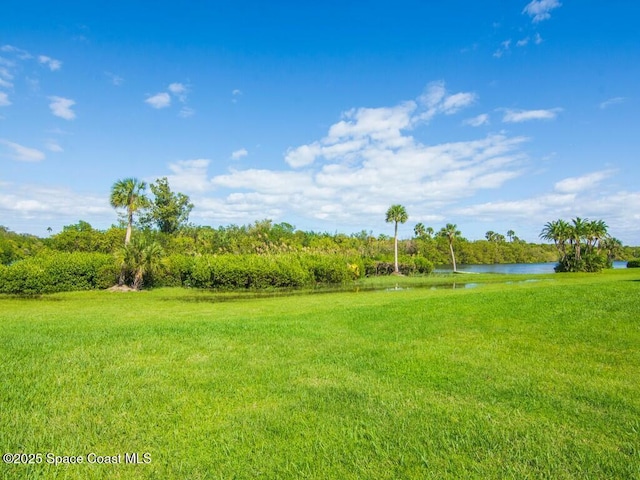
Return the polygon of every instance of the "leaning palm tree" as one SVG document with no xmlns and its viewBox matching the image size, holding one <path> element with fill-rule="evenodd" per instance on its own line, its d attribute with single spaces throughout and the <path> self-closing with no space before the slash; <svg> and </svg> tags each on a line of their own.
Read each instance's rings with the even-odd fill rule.
<svg viewBox="0 0 640 480">
<path fill-rule="evenodd" d="M 455 256 L 453 248 L 453 243 L 455 239 L 460 237 L 461 232 L 457 230 L 457 225 L 453 224 L 448 224 L 439 231 L 439 236 L 447 238 L 449 246 L 450 252 L 452 258 L 453 272 L 457 272 L 457 268 L 456 263 Z"/>
<path fill-rule="evenodd" d="M 386 222 L 389 223 L 394 222 L 395 226 L 394 235 L 394 273 L 399 274 L 398 255 L 398 223 L 405 223 L 408 219 L 408 215 L 404 206 L 397 204 L 399 205 L 393 205 L 387 210 L 386 215 Z"/>
<path fill-rule="evenodd" d="M 146 183 L 135 178 L 128 178 L 117 181 L 113 184 L 110 197 L 110 203 L 113 208 L 122 208 L 126 209 L 127 227 L 125 239 L 125 245 L 129 245 L 131 238 L 134 213 L 140 209 L 148 206 L 148 201 L 144 193 L 146 187 Z"/>
</svg>

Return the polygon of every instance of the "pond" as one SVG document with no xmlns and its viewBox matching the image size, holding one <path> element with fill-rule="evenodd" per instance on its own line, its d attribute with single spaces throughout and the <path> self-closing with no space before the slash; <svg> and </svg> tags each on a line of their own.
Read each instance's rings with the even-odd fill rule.
<svg viewBox="0 0 640 480">
<path fill-rule="evenodd" d="M 513 264 L 492 264 L 484 265 L 462 264 L 457 265 L 458 271 L 464 272 L 481 273 L 519 274 L 535 274 L 554 273 L 554 268 L 558 262 L 547 262 L 545 263 L 531 263 L 527 264 L 523 263 Z M 437 266 L 434 270 L 435 273 L 451 273 L 453 268 L 449 265 Z M 626 261 L 615 261 L 613 267 L 616 268 L 626 268 Z"/>
</svg>

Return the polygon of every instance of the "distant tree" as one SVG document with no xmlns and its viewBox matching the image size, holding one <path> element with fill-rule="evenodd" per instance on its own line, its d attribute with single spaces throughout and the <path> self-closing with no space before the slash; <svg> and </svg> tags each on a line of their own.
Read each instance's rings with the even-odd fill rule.
<svg viewBox="0 0 640 480">
<path fill-rule="evenodd" d="M 516 237 L 514 230 L 511 230 L 511 229 L 507 231 L 506 234 L 510 242 L 514 241 L 514 237 L 515 239 Z"/>
<path fill-rule="evenodd" d="M 451 257 L 452 259 L 453 271 L 457 273 L 457 269 L 455 256 L 453 246 L 454 241 L 461 237 L 461 232 L 457 230 L 457 225 L 453 224 L 448 224 L 439 231 L 439 236 L 446 238 L 448 241 Z"/>
<path fill-rule="evenodd" d="M 487 241 L 494 241 L 496 237 L 496 233 L 495 232 L 490 230 L 486 232 L 485 237 Z"/>
<path fill-rule="evenodd" d="M 162 233 L 173 234 L 188 223 L 189 215 L 194 206 L 187 195 L 180 193 L 175 193 L 171 191 L 167 177 L 163 177 L 150 184 L 149 186 L 155 198 L 149 204 L 148 212 L 142 217 L 142 224 L 155 225 Z"/>
<path fill-rule="evenodd" d="M 432 238 L 434 234 L 435 233 L 433 228 L 431 227 L 427 227 L 425 231 L 425 235 L 426 234 L 428 238 Z"/>
<path fill-rule="evenodd" d="M 125 246 L 130 243 L 131 238 L 134 214 L 139 210 L 147 207 L 149 203 L 147 198 L 144 193 L 146 187 L 146 183 L 135 178 L 126 178 L 115 182 L 112 187 L 110 199 L 110 203 L 113 208 L 122 208 L 126 210 L 125 214 L 127 223 L 125 239 Z"/>
<path fill-rule="evenodd" d="M 398 223 L 405 223 L 408 219 L 408 215 L 404 206 L 400 205 L 393 205 L 386 211 L 386 223 L 394 223 L 394 271 L 397 275 L 399 273 L 398 258 Z"/>
<path fill-rule="evenodd" d="M 414 235 L 419 238 L 425 236 L 426 232 L 426 231 L 425 227 L 423 223 L 417 223 L 414 228 Z"/>
</svg>

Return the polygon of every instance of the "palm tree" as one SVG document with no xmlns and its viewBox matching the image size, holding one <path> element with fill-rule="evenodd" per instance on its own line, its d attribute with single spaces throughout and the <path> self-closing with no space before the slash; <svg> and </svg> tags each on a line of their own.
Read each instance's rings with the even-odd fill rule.
<svg viewBox="0 0 640 480">
<path fill-rule="evenodd" d="M 495 241 L 496 237 L 496 233 L 495 232 L 490 230 L 486 232 L 485 237 L 489 242 L 494 241 Z"/>
<path fill-rule="evenodd" d="M 133 221 L 133 216 L 136 211 L 147 206 L 149 202 L 147 198 L 144 194 L 146 187 L 146 183 L 135 178 L 128 178 L 117 181 L 113 184 L 110 197 L 110 203 L 113 208 L 122 208 L 126 209 L 127 225 L 125 240 L 125 245 L 130 244 Z"/>
<path fill-rule="evenodd" d="M 562 261 L 566 256 L 566 243 L 569 239 L 571 235 L 571 227 L 566 221 L 559 219 L 555 221 L 547 222 L 540 234 L 540 238 L 547 240 L 553 240 L 553 241 L 561 256 Z"/>
<path fill-rule="evenodd" d="M 425 227 L 423 223 L 417 223 L 414 228 L 414 232 L 415 236 L 419 238 L 424 236 L 426 233 Z"/>
<path fill-rule="evenodd" d="M 127 271 L 131 272 L 133 276 L 132 288 L 139 290 L 142 288 L 145 277 L 157 270 L 161 258 L 163 254 L 163 250 L 157 242 L 149 242 L 144 239 L 137 239 L 137 238 L 118 251 L 116 256 L 121 266 L 121 274 L 119 282 L 120 285 L 124 284 L 124 279 Z"/>
<path fill-rule="evenodd" d="M 515 234 L 514 230 L 511 229 L 507 231 L 506 234 L 509 239 L 509 242 L 512 242 L 515 236 Z"/>
<path fill-rule="evenodd" d="M 571 227 L 571 236 L 570 240 L 574 246 L 575 256 L 576 262 L 579 262 L 581 258 L 581 244 L 582 240 L 587 238 L 589 222 L 579 217 L 572 220 L 573 225 Z"/>
<path fill-rule="evenodd" d="M 427 227 L 425 231 L 426 234 L 429 239 L 431 239 L 434 233 L 434 229 L 431 227 Z"/>
<path fill-rule="evenodd" d="M 394 233 L 394 272 L 399 275 L 398 256 L 398 223 L 405 223 L 408 219 L 408 215 L 404 206 L 397 204 L 398 205 L 393 205 L 387 210 L 386 215 L 386 222 L 389 223 L 394 222 L 395 226 Z"/>
<path fill-rule="evenodd" d="M 453 271 L 454 273 L 457 272 L 457 268 L 456 263 L 455 256 L 453 248 L 453 243 L 455 239 L 460 237 L 461 232 L 457 230 L 457 225 L 453 224 L 448 224 L 440 230 L 439 235 L 442 237 L 447 238 L 452 259 Z"/>
</svg>

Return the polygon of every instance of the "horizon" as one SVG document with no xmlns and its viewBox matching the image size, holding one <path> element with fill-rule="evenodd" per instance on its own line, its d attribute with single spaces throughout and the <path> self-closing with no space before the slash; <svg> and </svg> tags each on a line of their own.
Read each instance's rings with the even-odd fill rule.
<svg viewBox="0 0 640 480">
<path fill-rule="evenodd" d="M 101 230 L 117 223 L 117 214 L 108 202 L 111 185 L 120 178 L 136 177 L 149 183 L 166 176 L 173 191 L 187 194 L 195 206 L 189 222 L 204 226 L 246 225 L 264 219 L 291 224 L 302 231 L 389 234 L 393 229 L 383 218 L 391 204 L 405 205 L 410 221 L 399 226 L 400 238 L 412 237 L 416 222 L 437 230 L 451 222 L 471 241 L 484 239 L 485 232 L 513 230 L 520 239 L 536 244 L 545 222 L 578 217 L 605 220 L 610 234 L 629 246 L 640 245 L 640 167 L 635 157 L 640 149 L 638 95 L 640 87 L 640 40 L 635 23 L 640 5 L 621 2 L 593 5 L 546 0 L 470 3 L 459 0 L 436 6 L 412 1 L 395 2 L 392 9 L 382 2 L 311 5 L 243 1 L 229 5 L 188 2 L 179 8 L 162 1 L 152 6 L 116 1 L 106 4 L 7 0 L 0 27 L 0 224 L 15 232 L 47 237 L 48 226 L 57 231 L 82 220 Z"/>
</svg>

